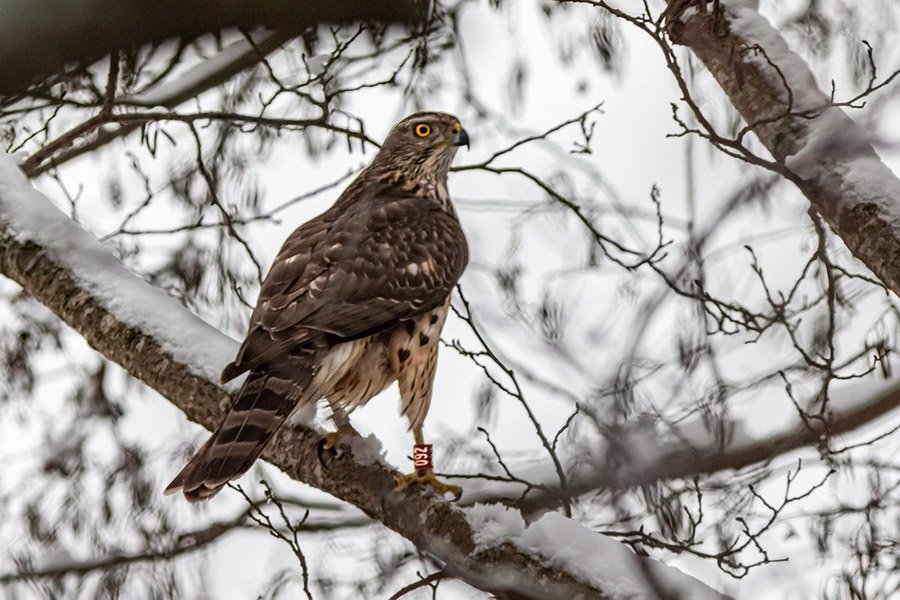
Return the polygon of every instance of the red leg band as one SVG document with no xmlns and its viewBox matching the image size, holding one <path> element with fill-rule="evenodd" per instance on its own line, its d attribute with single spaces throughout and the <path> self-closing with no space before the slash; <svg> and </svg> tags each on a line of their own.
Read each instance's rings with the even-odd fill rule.
<svg viewBox="0 0 900 600">
<path fill-rule="evenodd" d="M 433 470 L 432 453 L 432 444 L 414 444 L 413 460 L 414 466 L 417 471 L 424 470 Z"/>
</svg>

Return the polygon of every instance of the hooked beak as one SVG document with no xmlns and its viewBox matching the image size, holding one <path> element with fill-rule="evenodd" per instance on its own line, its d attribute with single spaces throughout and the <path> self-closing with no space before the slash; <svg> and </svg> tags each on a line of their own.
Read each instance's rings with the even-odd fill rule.
<svg viewBox="0 0 900 600">
<path fill-rule="evenodd" d="M 455 146 L 466 146 L 467 150 L 469 148 L 470 140 L 468 135 L 465 129 L 461 128 L 459 131 L 453 134 L 453 142 Z"/>
</svg>

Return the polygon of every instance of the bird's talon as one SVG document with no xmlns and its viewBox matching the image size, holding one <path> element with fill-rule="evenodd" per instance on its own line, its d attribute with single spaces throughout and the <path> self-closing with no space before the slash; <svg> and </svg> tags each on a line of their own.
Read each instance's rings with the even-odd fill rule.
<svg viewBox="0 0 900 600">
<path fill-rule="evenodd" d="M 447 493 L 453 494 L 455 502 L 462 497 L 462 488 L 458 486 L 447 484 L 439 480 L 430 469 L 396 476 L 397 486 L 396 490 L 401 491 L 414 484 L 421 485 L 427 485 L 436 491 L 439 495 L 443 496 Z"/>
<path fill-rule="evenodd" d="M 325 434 L 322 438 L 319 443 L 323 451 L 332 451 L 337 444 L 340 440 L 343 435 L 339 430 L 335 432 L 329 432 Z"/>
<path fill-rule="evenodd" d="M 324 456 L 326 440 L 322 439 L 317 443 L 317 457 L 319 462 L 321 466 L 327 469 L 327 466 L 325 462 Z"/>
<path fill-rule="evenodd" d="M 359 436 L 358 432 L 350 425 L 341 426 L 337 431 L 325 433 L 319 441 L 317 447 L 317 456 L 321 465 L 327 468 L 324 459 L 324 453 L 327 451 L 334 459 L 340 455 L 336 448 L 337 444 L 345 437 L 350 436 Z"/>
</svg>

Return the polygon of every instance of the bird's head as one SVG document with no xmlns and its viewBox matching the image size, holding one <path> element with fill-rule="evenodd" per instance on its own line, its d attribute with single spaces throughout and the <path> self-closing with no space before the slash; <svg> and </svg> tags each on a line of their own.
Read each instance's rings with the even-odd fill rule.
<svg viewBox="0 0 900 600">
<path fill-rule="evenodd" d="M 438 112 L 417 112 L 403 119 L 391 129 L 380 150 L 376 161 L 388 163 L 384 166 L 395 166 L 410 170 L 414 175 L 440 179 L 446 177 L 447 172 L 459 146 L 469 146 L 469 137 L 458 118 L 450 114 Z"/>
</svg>

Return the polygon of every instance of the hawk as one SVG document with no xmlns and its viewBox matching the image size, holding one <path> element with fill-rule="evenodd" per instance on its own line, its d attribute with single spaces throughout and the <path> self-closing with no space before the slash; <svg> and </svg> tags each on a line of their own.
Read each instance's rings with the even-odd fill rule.
<svg viewBox="0 0 900 600">
<path fill-rule="evenodd" d="M 469 146 L 469 137 L 457 118 L 446 113 L 418 112 L 395 124 L 375 157 L 328 210 L 297 228 L 285 241 L 263 283 L 245 338 L 234 360 L 221 372 L 223 384 L 247 372 L 247 377 L 221 424 L 164 491 L 168 494 L 180 491 L 192 502 L 206 500 L 249 469 L 284 422 L 299 408 L 326 398 L 337 430 L 324 436 L 319 449 L 331 449 L 345 435 L 356 435 L 348 415 L 397 380 L 403 412 L 415 437 L 416 471 L 398 478 L 398 489 L 421 483 L 459 497 L 461 489 L 436 480 L 422 429 L 430 404 L 438 354 L 439 337 L 449 310 L 451 292 L 468 263 L 468 245 L 447 191 L 447 172 L 459 146 Z"/>
</svg>

